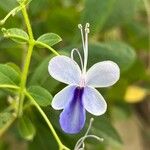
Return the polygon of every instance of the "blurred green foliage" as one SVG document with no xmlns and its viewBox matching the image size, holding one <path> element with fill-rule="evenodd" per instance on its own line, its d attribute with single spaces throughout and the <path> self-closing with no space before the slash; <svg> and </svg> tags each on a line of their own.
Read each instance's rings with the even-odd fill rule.
<svg viewBox="0 0 150 150">
<path fill-rule="evenodd" d="M 92 127 L 91 132 L 105 139 L 104 144 L 91 140 L 86 141 L 87 149 L 94 150 L 104 150 L 108 147 L 114 146 L 121 147 L 122 141 L 119 135 L 112 125 L 112 117 L 118 117 L 114 110 L 116 106 L 123 110 L 122 113 L 126 113 L 133 110 L 124 100 L 126 90 L 130 84 L 146 85 L 149 90 L 150 80 L 147 70 L 148 54 L 148 28 L 146 12 L 142 0 L 59 0 L 32 0 L 28 8 L 29 16 L 30 17 L 34 35 L 36 39 L 46 33 L 52 32 L 57 34 L 61 37 L 55 37 L 56 41 L 62 38 L 62 42 L 53 47 L 59 52 L 70 56 L 71 48 L 80 48 L 81 42 L 79 31 L 77 29 L 77 24 L 89 22 L 91 26 L 89 50 L 89 67 L 98 61 L 107 60 L 111 60 L 115 62 L 120 66 L 121 72 L 121 77 L 119 82 L 114 86 L 109 89 L 100 89 L 108 103 L 108 110 L 107 114 L 101 117 L 96 117 Z M 50 105 L 53 96 L 65 86 L 51 78 L 48 73 L 47 68 L 49 60 L 55 55 L 40 45 L 40 48 L 35 47 L 33 53 L 27 85 L 30 93 L 37 101 L 51 121 L 62 141 L 72 150 L 77 141 L 84 133 L 88 126 L 90 115 L 88 114 L 87 124 L 82 132 L 77 135 L 66 135 L 60 128 L 58 120 L 59 120 L 59 112 L 52 109 Z M 1 137 L 0 144 L 0 150 L 11 150 L 11 144 L 9 140 L 7 140 L 7 135 L 17 138 L 16 141 L 29 140 L 30 142 L 23 141 L 26 145 L 24 148 L 31 150 L 37 150 L 58 149 L 57 144 L 53 138 L 46 124 L 34 107 L 28 107 L 28 102 L 22 120 L 19 120 L 17 125 L 16 121 L 8 131 Z M 0 84 L 3 82 L 7 83 L 18 84 L 20 79 L 20 72 L 26 51 L 26 44 L 20 45 L 8 39 L 4 38 L 1 31 L 0 36 Z M 17 32 L 20 38 L 25 42 L 28 37 L 26 34 L 26 29 L 22 20 L 22 16 L 20 13 L 9 19 L 3 27 L 10 30 L 6 32 L 3 31 L 6 38 L 10 32 L 14 34 L 13 31 Z M 13 91 L 7 90 L 0 90 L 0 131 L 10 118 L 12 118 L 10 111 L 6 111 L 9 104 L 8 99 L 8 95 L 13 98 L 15 95 Z M 16 0 L 0 0 L 0 17 L 1 19 L 12 9 L 17 5 Z M 38 39 L 45 42 L 45 44 L 49 43 L 51 47 L 51 40 L 46 42 L 43 37 Z M 50 37 L 52 35 L 45 35 Z"/>
</svg>

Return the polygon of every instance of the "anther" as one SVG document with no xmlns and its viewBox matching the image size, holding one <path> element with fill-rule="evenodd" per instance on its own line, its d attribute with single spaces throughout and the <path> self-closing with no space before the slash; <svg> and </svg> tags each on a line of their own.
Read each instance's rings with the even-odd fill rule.
<svg viewBox="0 0 150 150">
<path fill-rule="evenodd" d="M 85 28 L 89 28 L 90 26 L 89 22 L 88 24 L 87 22 Z"/>
<path fill-rule="evenodd" d="M 85 28 L 85 32 L 88 33 L 91 31 L 89 29 L 90 25 L 89 23 L 88 23 L 86 23 Z"/>
<path fill-rule="evenodd" d="M 82 25 L 80 24 L 78 24 L 78 28 L 81 29 L 82 29 Z"/>
<path fill-rule="evenodd" d="M 90 123 L 93 123 L 94 119 L 95 118 L 91 118 L 90 121 Z"/>
<path fill-rule="evenodd" d="M 6 22 L 4 20 L 0 20 L 0 25 L 2 25 Z"/>
</svg>

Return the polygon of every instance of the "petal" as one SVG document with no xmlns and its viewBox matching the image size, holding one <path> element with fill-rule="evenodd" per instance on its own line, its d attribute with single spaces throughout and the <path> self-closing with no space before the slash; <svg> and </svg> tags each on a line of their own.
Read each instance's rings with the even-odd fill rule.
<svg viewBox="0 0 150 150">
<path fill-rule="evenodd" d="M 62 128 L 64 132 L 72 134 L 77 133 L 82 129 L 85 123 L 86 113 L 85 115 L 85 110 L 83 106 L 82 101 L 83 89 L 76 88 L 74 91 L 74 95 L 71 101 L 66 107 L 60 115 L 60 122 L 61 128 Z"/>
<path fill-rule="evenodd" d="M 50 60 L 48 68 L 49 73 L 52 77 L 61 82 L 68 84 L 79 84 L 81 75 L 81 71 L 77 63 L 72 59 L 66 56 L 58 56 L 54 57 Z"/>
<path fill-rule="evenodd" d="M 107 87 L 112 85 L 116 83 L 118 80 L 120 76 L 120 70 L 117 64 L 111 61 L 105 61 L 97 63 L 90 68 L 87 73 L 86 85 L 88 86 L 97 87 Z"/>
<path fill-rule="evenodd" d="M 84 93 L 82 99 L 83 97 L 83 104 L 86 110 L 90 113 L 97 116 L 101 115 L 105 113 L 107 109 L 107 105 L 102 95 L 95 89 L 91 87 L 85 87 L 84 89 Z"/>
<path fill-rule="evenodd" d="M 51 104 L 54 109 L 56 110 L 60 110 L 64 108 L 72 99 L 74 95 L 74 91 L 76 87 L 77 86 L 68 86 L 55 95 L 52 101 L 52 104 Z"/>
</svg>

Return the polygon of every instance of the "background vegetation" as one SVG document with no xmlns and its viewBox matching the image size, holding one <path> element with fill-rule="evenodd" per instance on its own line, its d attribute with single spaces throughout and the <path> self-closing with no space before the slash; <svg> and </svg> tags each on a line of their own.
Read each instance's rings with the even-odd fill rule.
<svg viewBox="0 0 150 150">
<path fill-rule="evenodd" d="M 150 146 L 150 131 L 149 127 L 150 123 L 150 103 L 149 99 L 150 87 L 150 40 L 149 36 L 150 30 L 150 26 L 148 22 L 148 17 L 150 8 L 147 0 L 32 0 L 29 6 L 28 11 L 32 26 L 35 39 L 46 32 L 52 32 L 57 34 L 64 40 L 52 48 L 60 52 L 69 56 L 72 48 L 81 48 L 81 42 L 80 33 L 77 27 L 79 23 L 85 24 L 87 22 L 91 23 L 90 30 L 89 59 L 88 65 L 90 66 L 98 61 L 107 60 L 115 61 L 120 67 L 121 71 L 121 77 L 118 83 L 114 86 L 108 89 L 98 89 L 104 96 L 108 104 L 108 111 L 104 116 L 96 117 L 92 127 L 91 132 L 105 139 L 103 144 L 91 139 L 86 141 L 86 149 L 93 150 L 121 150 L 123 149 L 128 150 L 132 149 L 147 150 Z M 17 149 L 42 150 L 58 149 L 57 144 L 43 119 L 34 107 L 27 107 L 24 112 L 23 119 L 14 119 L 8 129 L 5 133 L 1 132 L 12 118 L 11 113 L 8 109 L 11 101 L 16 98 L 14 93 L 9 90 L 4 90 L 0 89 L 0 150 L 13 150 Z M 33 52 L 31 64 L 27 83 L 27 87 L 32 86 L 41 86 L 54 95 L 65 86 L 50 77 L 47 70 L 49 60 L 54 56 L 49 50 L 42 48 L 35 47 Z M 4 37 L 2 31 L 0 34 L 0 63 L 9 65 L 20 74 L 26 53 L 26 44 L 20 45 Z M 87 124 L 82 132 L 77 135 L 67 135 L 61 131 L 58 121 L 60 112 L 53 110 L 49 104 L 44 102 L 42 108 L 51 121 L 59 136 L 65 145 L 72 149 L 77 141 L 85 132 L 88 126 L 90 115 L 88 114 Z M 20 28 L 26 30 L 21 13 L 19 13 L 13 17 L 10 17 L 6 23 L 1 27 L 10 28 Z M 18 5 L 16 0 L 0 0 L 0 18 L 3 19 L 9 11 Z M 0 84 L 2 79 L 0 75 Z M 132 146 L 138 146 L 134 149 Z M 137 142 L 134 141 L 138 138 Z"/>
</svg>

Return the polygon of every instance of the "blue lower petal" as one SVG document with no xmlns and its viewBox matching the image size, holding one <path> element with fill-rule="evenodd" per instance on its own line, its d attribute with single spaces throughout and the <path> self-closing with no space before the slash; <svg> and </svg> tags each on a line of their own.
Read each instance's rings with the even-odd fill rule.
<svg viewBox="0 0 150 150">
<path fill-rule="evenodd" d="M 60 122 L 61 128 L 62 128 L 64 132 L 68 133 L 73 134 L 80 132 L 80 130 L 84 127 L 86 116 L 85 110 L 83 106 L 82 97 L 84 90 L 83 88 L 79 88 L 77 87 L 74 91 L 72 99 L 69 104 L 65 107 L 63 111 L 60 115 Z"/>
</svg>

